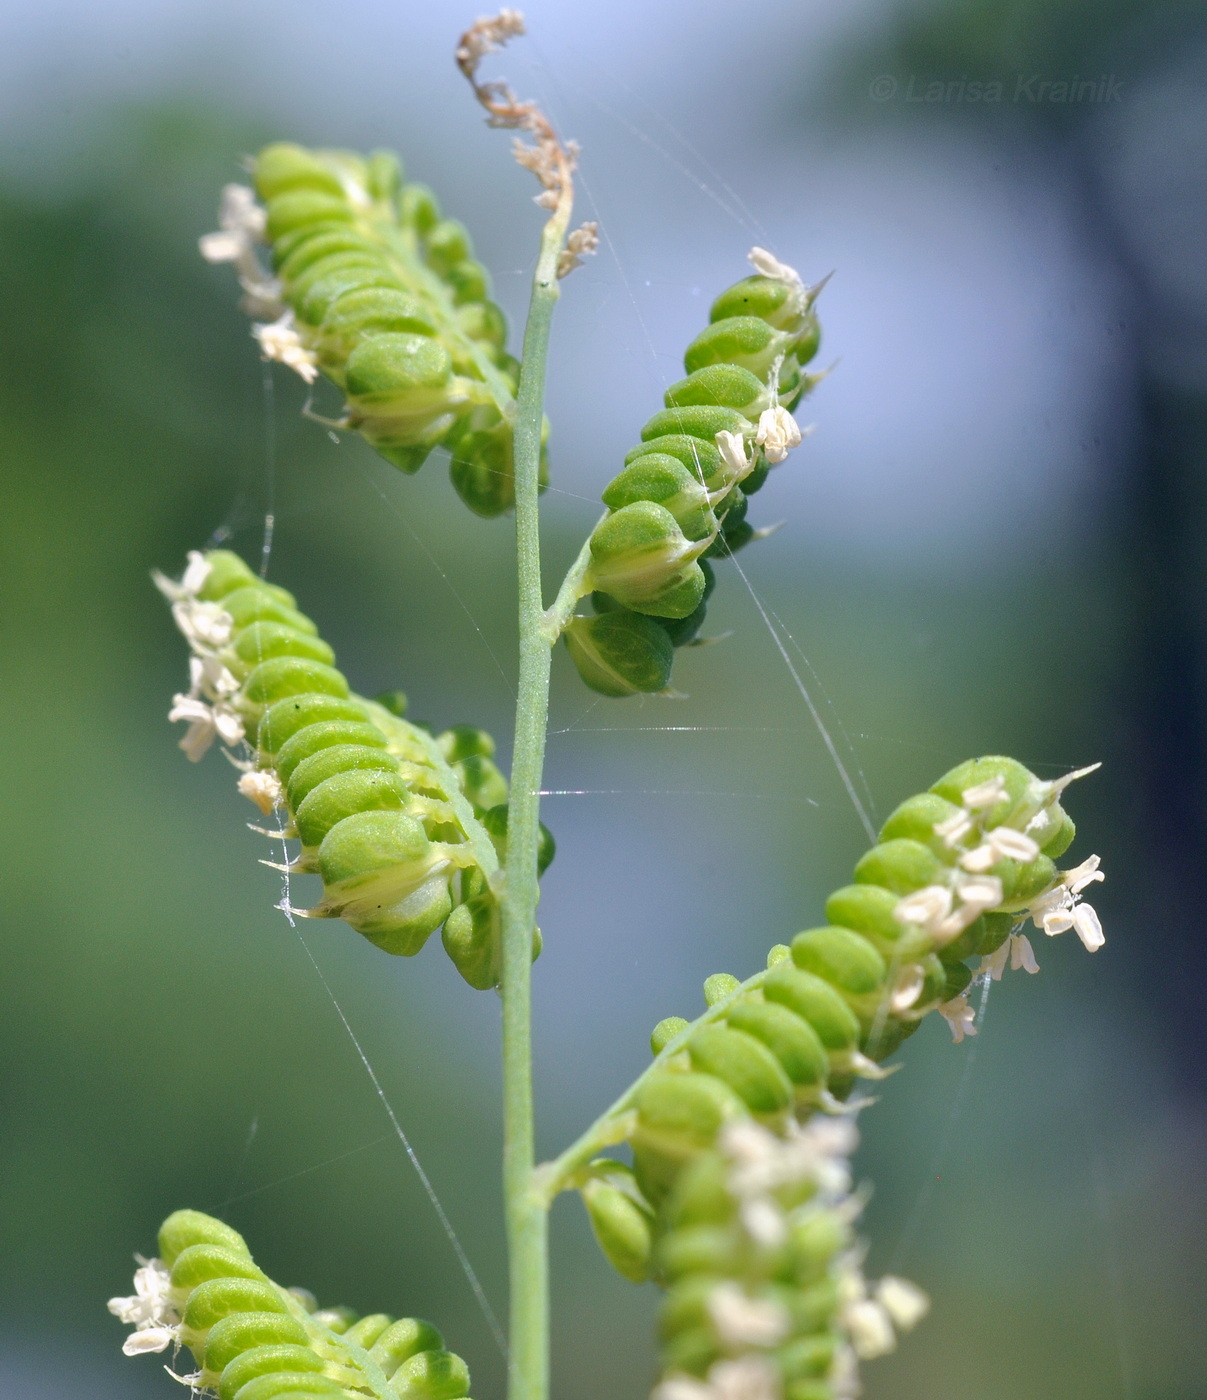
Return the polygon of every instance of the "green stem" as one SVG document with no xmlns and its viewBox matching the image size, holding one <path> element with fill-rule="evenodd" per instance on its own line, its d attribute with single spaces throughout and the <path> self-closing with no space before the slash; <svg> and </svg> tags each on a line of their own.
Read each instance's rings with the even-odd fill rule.
<svg viewBox="0 0 1207 1400">
<path fill-rule="evenodd" d="M 554 602 L 543 616 L 543 627 L 546 638 L 551 645 L 555 644 L 569 622 L 578 601 L 588 590 L 585 583 L 586 577 L 591 561 L 590 537 L 588 537 L 562 583 Z"/>
<path fill-rule="evenodd" d="M 539 801 L 547 722 L 551 645 L 543 629 L 538 493 L 544 387 L 550 323 L 559 294 L 556 270 L 571 210 L 567 196 L 544 228 L 525 332 L 514 431 L 519 637 L 519 676 L 502 912 L 503 1085 L 504 1091 L 504 1185 L 509 1253 L 510 1309 L 510 1400 L 547 1400 L 549 1375 L 549 1312 L 546 1205 L 536 1187 L 531 1045 L 531 961 L 538 891 L 537 868 Z"/>
</svg>

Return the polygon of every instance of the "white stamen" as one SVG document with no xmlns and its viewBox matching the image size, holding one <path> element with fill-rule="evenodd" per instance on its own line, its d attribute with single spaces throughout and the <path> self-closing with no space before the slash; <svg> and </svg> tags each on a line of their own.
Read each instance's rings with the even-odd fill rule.
<svg viewBox="0 0 1207 1400">
<path fill-rule="evenodd" d="M 945 886 L 930 885 L 902 898 L 894 908 L 893 915 L 898 922 L 916 925 L 930 931 L 952 911 L 952 891 Z"/>
<path fill-rule="evenodd" d="M 1095 910 L 1084 902 L 1075 908 L 1072 915 L 1072 924 L 1087 951 L 1096 952 L 1105 942 L 1105 935 Z"/>
<path fill-rule="evenodd" d="M 280 362 L 296 372 L 309 385 L 318 378 L 317 358 L 314 353 L 305 347 L 294 325 L 292 311 L 287 311 L 281 318 L 270 323 L 254 323 L 253 334 L 260 346 L 263 359 Z"/>
<path fill-rule="evenodd" d="M 739 1213 L 744 1228 L 754 1242 L 764 1248 L 777 1249 L 787 1237 L 787 1225 L 783 1212 L 773 1200 L 767 1197 L 758 1197 L 742 1202 Z"/>
<path fill-rule="evenodd" d="M 955 849 L 973 829 L 975 823 L 968 812 L 960 810 L 950 817 L 934 825 L 935 834 L 940 837 L 948 848 Z"/>
<path fill-rule="evenodd" d="M 756 246 L 751 248 L 747 256 L 749 261 L 759 275 L 800 285 L 802 280 L 797 270 L 776 258 L 770 252 L 760 247 Z"/>
<path fill-rule="evenodd" d="M 212 565 L 200 551 L 189 551 L 187 558 L 187 566 L 180 582 L 180 587 L 187 593 L 194 596 L 198 594 L 212 571 Z"/>
<path fill-rule="evenodd" d="M 749 474 L 752 464 L 748 455 L 744 437 L 740 434 L 735 434 L 726 430 L 720 430 L 715 436 L 715 442 L 724 463 L 735 476 L 735 480 L 740 480 Z"/>
<path fill-rule="evenodd" d="M 1010 956 L 1010 941 L 1008 937 L 998 948 L 991 953 L 983 956 L 977 970 L 977 976 L 982 978 L 987 976 L 995 981 L 1000 981 L 1009 962 Z"/>
<path fill-rule="evenodd" d="M 708 1377 L 710 1393 L 714 1400 L 780 1400 L 782 1390 L 778 1372 L 767 1359 L 752 1354 L 735 1359 L 717 1362 L 710 1369 Z"/>
<path fill-rule="evenodd" d="M 990 779 L 964 790 L 961 795 L 964 807 L 970 811 L 979 811 L 993 806 L 1007 796 L 1005 781 L 1000 774 Z"/>
<path fill-rule="evenodd" d="M 1013 970 L 1024 970 L 1032 974 L 1040 971 L 1031 943 L 1025 935 L 1016 934 L 1009 937 L 1008 942 L 1010 953 L 1010 965 Z"/>
<path fill-rule="evenodd" d="M 925 982 L 925 974 L 921 964 L 913 963 L 903 967 L 898 974 L 890 999 L 890 1007 L 893 1012 L 898 1014 L 907 1010 L 917 1003 Z"/>
<path fill-rule="evenodd" d="M 954 1043 L 959 1044 L 967 1037 L 976 1036 L 975 1011 L 969 1006 L 966 995 L 962 995 L 939 1005 L 937 1009 L 939 1013 L 947 1022 L 951 1031 Z"/>
<path fill-rule="evenodd" d="M 791 450 L 798 446 L 802 440 L 801 430 L 789 411 L 778 404 L 763 411 L 759 419 L 755 442 L 763 448 L 768 462 L 774 464 L 782 462 Z"/>
<path fill-rule="evenodd" d="M 930 1307 L 930 1299 L 925 1292 L 910 1281 L 887 1274 L 879 1282 L 875 1291 L 876 1299 L 883 1307 L 899 1331 L 910 1331 L 926 1315 Z"/>
<path fill-rule="evenodd" d="M 281 783 L 275 774 L 266 770 L 246 771 L 238 780 L 237 785 L 239 792 L 253 802 L 264 815 L 268 815 L 276 808 L 284 804 L 284 793 Z"/>
<path fill-rule="evenodd" d="M 888 1353 L 895 1349 L 896 1338 L 889 1315 L 885 1307 L 879 1302 L 864 1298 L 848 1305 L 842 1312 L 842 1322 L 849 1334 L 854 1351 L 860 1359 L 871 1359 Z"/>
<path fill-rule="evenodd" d="M 790 1327 L 790 1319 L 785 1309 L 773 1301 L 753 1299 L 747 1296 L 737 1284 L 730 1282 L 720 1283 L 709 1295 L 707 1307 L 719 1337 L 726 1345 L 766 1347 L 773 1346 L 785 1337 Z"/>
</svg>

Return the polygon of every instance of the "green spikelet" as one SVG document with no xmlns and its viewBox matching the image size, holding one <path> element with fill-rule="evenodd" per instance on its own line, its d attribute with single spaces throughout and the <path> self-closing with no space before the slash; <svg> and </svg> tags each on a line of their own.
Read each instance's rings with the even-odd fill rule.
<svg viewBox="0 0 1207 1400">
<path fill-rule="evenodd" d="M 592 533 L 582 592 L 592 592 L 596 617 L 575 617 L 564 631 L 568 648 L 581 677 L 590 688 L 613 697 L 666 691 L 675 648 L 697 643 L 714 580 L 708 560 L 727 557 L 760 535 L 746 520 L 748 497 L 763 486 L 770 467 L 783 460 L 802 437 L 790 412 L 816 380 L 802 370 L 818 349 L 820 334 L 813 304 L 820 287 L 807 288 L 794 271 L 757 248 L 750 255 L 758 273 L 722 293 L 713 306 L 710 325 L 690 344 L 684 360 L 688 376 L 666 390 L 665 405 L 642 429 L 642 442 L 626 455 L 624 468 L 602 493 L 609 512 Z"/>
<path fill-rule="evenodd" d="M 340 1397 L 344 1400 L 461 1400 L 469 1395 L 469 1372 L 463 1360 L 445 1349 L 442 1336 L 429 1322 L 377 1313 L 363 1318 L 343 1307 L 320 1309 L 306 1290 L 282 1288 L 257 1269 L 241 1236 L 221 1222 L 199 1212 L 183 1210 L 170 1215 L 159 1231 L 160 1257 L 143 1263 L 135 1275 L 136 1295 L 110 1300 L 109 1310 L 134 1328 L 123 1348 L 129 1356 L 185 1345 L 194 1357 L 193 1389 L 223 1400 L 273 1400 L 277 1397 Z"/>
<path fill-rule="evenodd" d="M 346 394 L 344 427 L 358 431 L 380 455 L 406 473 L 416 472 L 436 446 L 452 452 L 452 484 L 473 512 L 491 518 L 514 505 L 510 436 L 518 365 L 506 351 L 507 329 L 503 313 L 490 298 L 490 282 L 461 223 L 442 217 L 434 195 L 422 185 L 406 184 L 396 158 L 384 151 L 367 156 L 279 143 L 264 148 L 253 161 L 254 190 L 228 185 L 221 206 L 222 231 L 202 240 L 202 253 L 211 261 L 234 261 L 245 291 L 245 309 L 257 318 L 256 334 L 266 357 L 282 360 L 311 383 L 320 371 Z M 259 248 L 270 258 L 272 273 L 260 263 Z"/>
<path fill-rule="evenodd" d="M 289 869 L 320 874 L 323 898 L 306 916 L 341 918 L 386 952 L 411 957 L 446 922 L 445 947 L 466 980 L 475 987 L 494 987 L 499 977 L 499 919 L 494 880 L 506 839 L 507 781 L 492 760 L 494 744 L 488 733 L 463 725 L 436 736 L 405 720 L 405 695 L 392 691 L 376 702 L 353 695 L 329 648 L 286 591 L 259 579 L 238 556 L 225 550 L 193 555 L 180 583 L 156 577 L 193 652 L 191 693 L 177 697 L 171 717 L 190 723 L 182 747 L 197 760 L 216 737 L 229 747 L 248 745 L 238 788 L 267 815 L 278 809 L 285 815 L 284 834 L 302 843 Z M 552 837 L 543 833 L 542 870 L 553 856 Z"/>
<path fill-rule="evenodd" d="M 999 978 L 1007 965 L 1037 971 L 1023 919 L 1051 934 L 1073 927 L 1091 952 L 1103 942 L 1098 919 L 1079 895 L 1101 875 L 1096 856 L 1063 873 L 1053 865 L 1074 831 L 1060 799 L 1078 773 L 1047 783 L 1007 757 L 986 757 L 960 766 L 896 809 L 855 869 L 855 880 L 826 901 L 827 923 L 770 950 L 767 970 L 741 984 L 730 974 L 714 974 L 704 983 L 705 1012 L 693 1026 L 678 1016 L 661 1021 L 652 1034 L 653 1065 L 594 1140 L 632 1144 L 634 1172 L 601 1158 L 568 1179 L 582 1193 L 601 1249 L 622 1275 L 639 1280 L 651 1275 L 668 1289 L 661 1317 L 664 1379 L 657 1400 L 705 1400 L 691 1385 L 727 1385 L 728 1368 L 739 1363 L 754 1393 L 826 1400 L 850 1394 L 856 1362 L 886 1352 L 925 1309 L 924 1294 L 893 1277 L 872 1286 L 862 1277 L 853 1227 L 861 1202 L 852 1193 L 847 1159 L 856 1142 L 853 1115 L 844 1104 L 857 1078 L 882 1078 L 880 1063 L 934 1009 L 944 1016 L 957 1042 L 977 1031 L 966 993 L 972 979 Z"/>
</svg>

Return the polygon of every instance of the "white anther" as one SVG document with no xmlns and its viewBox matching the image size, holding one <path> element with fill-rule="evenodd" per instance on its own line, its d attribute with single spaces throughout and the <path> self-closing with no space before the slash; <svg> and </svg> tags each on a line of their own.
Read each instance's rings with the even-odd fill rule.
<svg viewBox="0 0 1207 1400">
<path fill-rule="evenodd" d="M 296 372 L 309 385 L 318 377 L 317 359 L 314 353 L 305 347 L 294 324 L 292 311 L 287 311 L 282 317 L 270 323 L 254 323 L 253 334 L 260 346 L 262 357 L 267 360 L 280 362 Z"/>
<path fill-rule="evenodd" d="M 887 1274 L 878 1283 L 875 1290 L 876 1299 L 884 1308 L 899 1331 L 910 1331 L 926 1315 L 930 1307 L 930 1299 L 922 1289 L 908 1280 Z"/>
<path fill-rule="evenodd" d="M 1001 775 L 997 775 L 990 779 L 964 790 L 961 795 L 963 806 L 970 811 L 978 811 L 991 807 L 1007 796 L 1005 781 Z"/>
<path fill-rule="evenodd" d="M 266 770 L 245 771 L 238 780 L 237 785 L 239 792 L 253 802 L 264 815 L 268 815 L 276 808 L 284 804 L 284 793 L 281 783 L 275 774 Z"/>
<path fill-rule="evenodd" d="M 759 275 L 800 285 L 802 280 L 797 270 L 776 258 L 770 252 L 760 247 L 756 246 L 751 248 L 747 256 L 749 261 Z"/>
<path fill-rule="evenodd" d="M 763 449 L 768 462 L 774 464 L 782 462 L 791 450 L 802 442 L 802 431 L 788 410 L 777 404 L 764 410 L 759 419 L 755 440 Z"/>
<path fill-rule="evenodd" d="M 708 1296 L 707 1307 L 719 1337 L 728 1346 L 770 1347 L 782 1340 L 790 1329 L 790 1319 L 785 1309 L 773 1301 L 750 1298 L 736 1283 L 726 1281 L 716 1286 Z"/>
<path fill-rule="evenodd" d="M 938 1012 L 947 1022 L 951 1031 L 954 1043 L 960 1044 L 966 1037 L 976 1036 L 977 1032 L 975 1021 L 975 1013 L 968 1003 L 966 995 L 962 995 L 938 1006 Z"/>
</svg>

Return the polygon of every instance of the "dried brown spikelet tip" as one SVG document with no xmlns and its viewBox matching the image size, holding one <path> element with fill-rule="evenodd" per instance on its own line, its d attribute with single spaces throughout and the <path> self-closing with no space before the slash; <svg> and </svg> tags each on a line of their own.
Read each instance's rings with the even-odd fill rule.
<svg viewBox="0 0 1207 1400">
<path fill-rule="evenodd" d="M 572 195 L 571 175 L 575 167 L 578 148 L 574 142 L 562 144 L 546 117 L 534 101 L 521 101 L 505 81 L 480 82 L 476 75 L 483 56 L 499 51 L 509 39 L 526 33 L 521 11 L 503 8 L 497 16 L 480 18 L 462 36 L 455 53 L 458 66 L 471 85 L 478 100 L 487 111 L 489 125 L 529 132 L 534 139 L 531 144 L 519 138 L 513 143 L 513 156 L 521 166 L 534 173 L 544 188 L 534 201 L 550 211 L 559 211 L 568 219 Z M 565 268 L 568 272 L 578 262 L 572 262 Z"/>
</svg>

